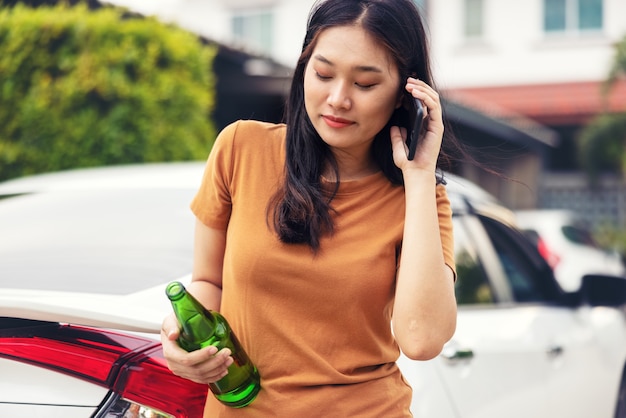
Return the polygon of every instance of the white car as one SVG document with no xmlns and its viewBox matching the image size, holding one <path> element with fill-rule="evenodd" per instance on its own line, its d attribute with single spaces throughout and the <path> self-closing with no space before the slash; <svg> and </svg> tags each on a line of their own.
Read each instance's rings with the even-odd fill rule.
<svg viewBox="0 0 626 418">
<path fill-rule="evenodd" d="M 615 251 L 602 248 L 595 240 L 587 224 L 571 210 L 546 209 L 544 210 L 525 210 L 515 212 L 516 223 L 536 244 L 540 252 L 552 267 L 556 278 L 566 291 L 576 291 L 580 286 L 582 277 L 587 274 L 605 274 L 619 276 L 626 276 L 626 267 L 620 255 Z"/>
<path fill-rule="evenodd" d="M 200 182 L 204 162 L 193 162 L 86 169 L 0 182 L 0 418 L 200 417 L 207 388 L 173 376 L 165 366 L 158 338 L 161 320 L 171 310 L 163 289 L 173 279 L 189 280 L 194 220 L 188 205 Z M 621 306 L 626 302 L 626 280 L 605 276 L 587 276 L 578 292 L 564 293 L 554 279 L 551 269 L 527 238 L 510 224 L 513 214 L 476 186 L 454 176 L 447 176 L 449 193 L 453 204 L 457 263 L 458 326 L 455 335 L 436 359 L 420 363 L 401 356 L 399 364 L 413 388 L 412 412 L 416 418 L 626 418 L 626 320 Z"/>
</svg>

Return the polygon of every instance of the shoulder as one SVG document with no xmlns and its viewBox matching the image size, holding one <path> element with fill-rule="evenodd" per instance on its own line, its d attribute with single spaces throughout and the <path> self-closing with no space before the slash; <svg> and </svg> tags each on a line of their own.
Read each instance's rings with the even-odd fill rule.
<svg viewBox="0 0 626 418">
<path fill-rule="evenodd" d="M 260 154 L 276 154 L 281 155 L 286 134 L 286 128 L 284 124 L 278 124 L 249 120 L 240 120 L 230 124 L 223 128 L 217 137 L 212 148 L 211 153 L 215 159 L 220 159 L 228 161 L 232 161 L 239 159 L 251 158 Z"/>
<path fill-rule="evenodd" d="M 260 170 L 281 171 L 284 164 L 285 151 L 286 126 L 282 124 L 276 124 L 264 122 L 245 120 L 240 120 L 230 124 L 221 131 L 213 146 L 210 158 L 216 161 L 216 164 L 221 164 L 225 170 L 232 173 L 242 173 L 249 176 L 252 171 L 256 173 Z"/>
<path fill-rule="evenodd" d="M 236 142 L 238 144 L 240 143 L 253 142 L 265 140 L 280 140 L 284 138 L 286 133 L 286 126 L 283 124 L 279 124 L 250 120 L 238 120 L 225 127 L 218 136 L 218 140 L 228 140 Z"/>
</svg>

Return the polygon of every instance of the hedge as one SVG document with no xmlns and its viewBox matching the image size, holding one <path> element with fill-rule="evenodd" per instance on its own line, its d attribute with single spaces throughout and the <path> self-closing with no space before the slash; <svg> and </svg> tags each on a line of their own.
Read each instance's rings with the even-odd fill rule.
<svg viewBox="0 0 626 418">
<path fill-rule="evenodd" d="M 600 174 L 609 173 L 626 175 L 626 108 L 613 112 L 605 112 L 601 113 L 585 126 L 578 137 L 578 151 L 579 161 L 594 185 Z M 603 97 L 607 100 L 613 92 L 612 90 L 616 82 L 626 76 L 626 35 L 615 46 L 615 53 L 610 71 L 603 87 Z"/>
<path fill-rule="evenodd" d="M 31 8 L 19 5 L 0 10 L 0 180 L 34 173 L 81 167 L 128 163 L 200 159 L 206 158 L 215 137 L 215 128 L 210 118 L 215 96 L 212 64 L 217 48 L 201 44 L 197 37 L 177 27 L 161 23 L 154 19 L 131 17 L 114 8 L 104 8 L 94 11 L 84 5 Z"/>
</svg>

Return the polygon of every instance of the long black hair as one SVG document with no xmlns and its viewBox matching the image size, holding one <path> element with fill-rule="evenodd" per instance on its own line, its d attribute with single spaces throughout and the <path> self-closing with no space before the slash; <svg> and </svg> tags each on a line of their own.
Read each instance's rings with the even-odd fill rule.
<svg viewBox="0 0 626 418">
<path fill-rule="evenodd" d="M 274 228 L 283 243 L 306 243 L 316 252 L 319 248 L 321 235 L 333 233 L 332 209 L 331 203 L 339 184 L 339 174 L 337 164 L 330 149 L 315 130 L 306 112 L 304 102 L 304 73 L 320 33 L 330 27 L 359 25 L 387 49 L 395 61 L 401 82 L 399 94 L 404 94 L 403 105 L 395 111 L 387 125 L 376 136 L 371 147 L 372 157 L 392 184 L 403 185 L 402 173 L 393 160 L 390 137 L 391 125 L 408 126 L 409 116 L 415 113 L 415 104 L 410 95 L 404 91 L 404 83 L 408 76 L 415 77 L 433 86 L 426 32 L 418 9 L 412 0 L 323 0 L 317 2 L 311 10 L 301 54 L 296 66 L 286 107 L 284 120 L 287 126 L 285 176 L 283 184 L 270 202 L 268 212 Z M 334 190 L 329 191 L 323 187 L 320 181 L 322 172 L 328 166 L 334 171 L 337 182 Z"/>
</svg>

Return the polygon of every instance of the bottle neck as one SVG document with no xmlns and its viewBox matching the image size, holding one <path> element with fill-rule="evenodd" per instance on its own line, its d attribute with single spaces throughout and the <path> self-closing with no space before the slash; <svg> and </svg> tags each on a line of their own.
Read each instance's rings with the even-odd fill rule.
<svg viewBox="0 0 626 418">
<path fill-rule="evenodd" d="M 187 293 L 185 287 L 179 282 L 174 281 L 168 284 L 166 288 L 166 294 L 168 298 L 172 301 L 177 301 L 182 299 Z"/>
</svg>

